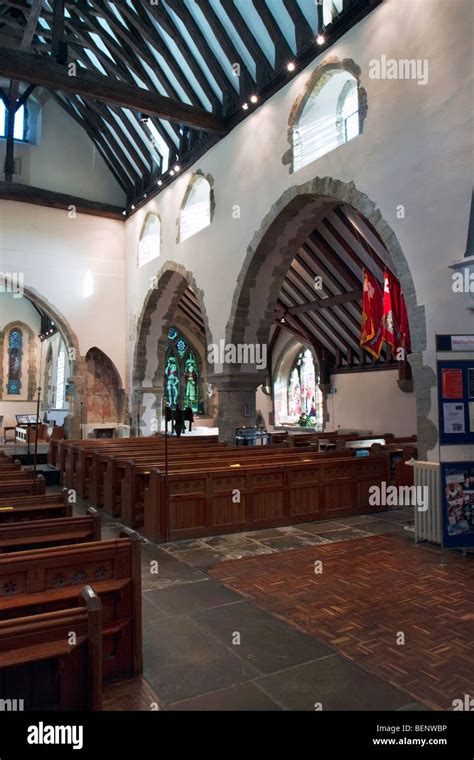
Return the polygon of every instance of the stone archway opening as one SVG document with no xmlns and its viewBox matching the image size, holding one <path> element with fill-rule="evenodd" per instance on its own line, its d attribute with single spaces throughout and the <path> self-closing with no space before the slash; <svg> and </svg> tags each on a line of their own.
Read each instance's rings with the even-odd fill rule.
<svg viewBox="0 0 474 760">
<path fill-rule="evenodd" d="M 327 378 L 337 362 L 350 366 L 359 359 L 361 268 L 371 262 L 370 249 L 376 250 L 379 258 L 378 268 L 386 266 L 396 275 L 404 291 L 412 336 L 412 352 L 408 358 L 413 374 L 416 395 L 417 423 L 420 457 L 437 441 L 436 427 L 428 420 L 430 405 L 430 388 L 434 382 L 431 371 L 422 365 L 422 353 L 426 346 L 426 327 L 423 307 L 418 305 L 413 281 L 406 258 L 393 231 L 385 221 L 375 203 L 351 183 L 344 183 L 334 178 L 319 178 L 288 189 L 274 205 L 253 237 L 238 279 L 226 332 L 226 342 L 234 344 L 275 344 L 275 330 L 284 326 L 304 340 L 310 339 L 320 361 L 322 375 Z M 314 300 L 333 297 L 338 293 L 327 283 L 344 282 L 347 293 L 340 291 L 341 301 L 329 309 L 316 308 L 313 312 L 290 313 L 296 303 L 311 301 L 305 251 L 316 250 L 323 281 L 323 292 L 314 294 Z M 340 228 L 347 220 L 336 218 L 345 214 L 349 218 L 355 243 L 351 255 L 344 247 L 347 241 Z M 326 226 L 331 245 L 316 231 L 321 224 Z M 329 256 L 329 248 L 341 254 L 342 263 Z M 238 375 L 241 383 L 249 382 L 250 376 L 241 371 Z M 360 299 L 350 303 L 350 291 Z M 402 383 L 399 388 L 408 390 Z M 360 361 L 366 363 L 364 356 Z"/>
<path fill-rule="evenodd" d="M 29 285 L 24 285 L 21 294 L 34 305 L 53 322 L 61 337 L 67 351 L 69 367 L 69 376 L 66 381 L 68 388 L 68 406 L 67 413 L 64 419 L 64 430 L 66 438 L 80 438 L 80 404 L 84 399 L 84 392 L 86 376 L 85 360 L 81 357 L 78 338 L 67 319 L 46 299 L 35 289 Z M 39 367 L 38 382 L 41 387 L 44 382 L 44 368 Z"/>
<path fill-rule="evenodd" d="M 174 262 L 167 262 L 152 280 L 152 286 L 146 297 L 137 325 L 137 337 L 134 351 L 131 384 L 133 411 L 133 433 L 141 435 L 153 435 L 164 428 L 163 412 L 169 389 L 166 374 L 167 360 L 172 353 L 179 366 L 176 377 L 176 392 L 180 404 L 184 404 L 187 397 L 185 373 L 192 374 L 195 382 L 195 395 L 197 412 L 206 424 L 211 424 L 214 412 L 209 400 L 207 377 L 207 348 L 212 342 L 202 291 L 198 287 L 192 273 Z M 194 370 L 188 361 L 191 353 L 196 363 Z M 171 403 L 176 400 L 174 394 Z"/>
</svg>

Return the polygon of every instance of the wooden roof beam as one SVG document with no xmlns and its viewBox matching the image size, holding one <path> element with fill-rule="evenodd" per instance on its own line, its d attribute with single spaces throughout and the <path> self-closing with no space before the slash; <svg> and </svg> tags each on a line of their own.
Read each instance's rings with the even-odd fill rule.
<svg viewBox="0 0 474 760">
<path fill-rule="evenodd" d="M 201 109 L 190 106 L 112 78 L 80 69 L 75 76 L 69 76 L 66 68 L 45 57 L 0 47 L 0 75 L 49 87 L 53 89 L 70 92 L 110 103 L 204 130 L 225 134 L 226 128 L 222 119 Z"/>
</svg>

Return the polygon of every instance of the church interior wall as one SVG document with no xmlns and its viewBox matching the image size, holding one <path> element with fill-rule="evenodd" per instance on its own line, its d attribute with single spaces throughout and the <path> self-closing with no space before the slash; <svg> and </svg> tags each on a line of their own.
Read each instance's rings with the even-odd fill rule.
<svg viewBox="0 0 474 760">
<path fill-rule="evenodd" d="M 333 177 L 354 185 L 375 203 L 400 244 L 415 286 L 418 305 L 424 306 L 428 331 L 428 345 L 424 344 L 423 325 L 411 324 L 418 351 L 424 351 L 423 362 L 434 367 L 434 332 L 465 332 L 465 315 L 470 296 L 452 293 L 449 264 L 465 250 L 471 191 L 470 171 L 464 159 L 471 143 L 469 82 L 459 82 L 458 73 L 469 54 L 472 39 L 459 14 L 451 14 L 446 6 L 439 6 L 434 15 L 428 3 L 415 7 L 389 0 L 344 36 L 330 49 L 330 55 L 354 60 L 361 68 L 361 83 L 367 91 L 368 112 L 361 135 L 292 175 L 281 159 L 288 152 L 287 128 L 290 111 L 315 66 L 324 61 L 324 54 L 233 131 L 157 197 L 140 209 L 126 224 L 127 261 L 129 288 L 129 312 L 139 314 L 150 279 L 165 260 L 176 261 L 192 272 L 199 288 L 203 290 L 213 341 L 223 337 L 236 284 L 250 242 L 267 214 L 285 191 L 316 177 Z M 213 176 L 216 208 L 212 225 L 177 245 L 175 223 L 191 174 L 198 169 Z M 369 61 L 383 54 L 395 58 L 426 58 L 431 68 L 427 85 L 420 85 L 415 81 L 370 79 Z M 161 257 L 137 271 L 136 248 L 142 223 L 149 210 L 158 212 L 162 220 Z M 428 387 L 425 392 L 431 397 L 430 419 L 437 419 L 435 390 Z M 430 124 L 432 139 L 426 140 L 426 123 Z M 415 294 L 406 293 L 410 309 Z M 263 296 L 254 292 L 254 304 Z M 252 302 L 249 309 L 249 321 L 252 325 Z M 399 272 L 403 284 L 407 271 Z M 458 40 L 454 50 L 450 43 L 452 39 Z M 405 34 L 398 34 L 402 23 Z"/>
<path fill-rule="evenodd" d="M 400 244 L 407 266 L 398 273 L 403 283 L 413 281 L 417 304 L 424 308 L 429 340 L 425 346 L 424 326 L 418 319 L 411 324 L 416 351 L 423 352 L 419 362 L 434 370 L 434 333 L 462 333 L 466 331 L 466 308 L 472 304 L 468 294 L 453 293 L 449 264 L 464 253 L 471 194 L 470 168 L 465 158 L 471 147 L 470 81 L 458 78 L 471 51 L 471 36 L 461 14 L 452 14 L 448 6 L 439 4 L 434 14 L 428 2 L 409 5 L 387 0 L 283 88 L 125 223 L 84 215 L 71 219 L 67 212 L 6 201 L 0 202 L 0 262 L 2 271 L 22 271 L 28 284 L 64 316 L 78 336 L 81 354 L 94 344 L 104 351 L 130 386 L 137 325 L 151 281 L 165 261 L 175 262 L 191 274 L 203 296 L 212 340 L 223 339 L 232 308 L 233 298 L 249 245 L 262 222 L 285 192 L 317 177 L 332 177 L 353 185 L 375 203 Z M 368 110 L 362 134 L 295 173 L 284 159 L 288 152 L 288 120 L 295 101 L 301 96 L 314 68 L 330 56 L 354 61 L 361 69 L 361 83 L 367 92 Z M 176 240 L 176 222 L 191 176 L 198 170 L 214 179 L 215 210 L 212 224 L 180 244 Z M 427 59 L 429 66 L 428 82 L 422 85 L 413 80 L 374 79 L 369 76 L 369 62 L 384 55 L 396 59 Z M 162 219 L 161 256 L 137 270 L 137 245 L 144 218 L 152 210 Z M 433 371 L 426 376 L 421 393 L 433 423 L 438 419 Z M 91 168 L 91 158 L 82 171 L 73 171 L 82 187 L 104 189 Z M 84 276 L 91 269 L 94 291 L 87 299 L 83 297 Z M 43 144 L 48 142 L 47 112 L 56 106 L 48 102 L 44 108 Z M 254 307 L 264 296 L 254 289 L 249 307 L 249 325 Z M 81 144 L 72 122 L 64 132 Z M 414 293 L 407 292 L 409 311 L 414 305 Z M 76 148 L 71 160 L 78 161 Z"/>
<path fill-rule="evenodd" d="M 56 313 L 64 317 L 77 337 L 81 356 L 92 346 L 97 346 L 109 356 L 123 379 L 125 372 L 125 359 L 127 342 L 125 273 L 124 268 L 124 228 L 121 222 L 104 218 L 81 214 L 72 219 L 67 211 L 3 200 L 0 204 L 0 272 L 19 272 L 23 277 L 24 287 L 35 292 L 49 304 L 52 319 Z M 85 298 L 86 275 L 90 270 L 93 292 Z"/>
<path fill-rule="evenodd" d="M 125 194 L 87 134 L 49 95 L 44 95 L 42 90 L 41 102 L 37 101 L 38 112 L 37 117 L 39 123 L 36 138 L 33 142 L 16 142 L 15 147 L 15 157 L 21 160 L 21 173 L 14 175 L 14 182 L 101 202 L 120 205 L 125 204 Z M 0 139 L 0 161 L 3 165 L 5 157 L 6 143 L 5 139 Z M 68 166 L 68 171 L 58 171 L 58 166 Z"/>
<path fill-rule="evenodd" d="M 416 434 L 416 393 L 406 393 L 400 390 L 397 384 L 398 378 L 398 369 L 390 370 L 332 374 L 331 379 L 331 390 L 327 396 L 327 405 L 328 419 L 324 429 L 329 432 L 340 429 L 371 430 L 374 434 L 383 433 L 392 433 L 397 436 L 411 436 Z"/>
</svg>

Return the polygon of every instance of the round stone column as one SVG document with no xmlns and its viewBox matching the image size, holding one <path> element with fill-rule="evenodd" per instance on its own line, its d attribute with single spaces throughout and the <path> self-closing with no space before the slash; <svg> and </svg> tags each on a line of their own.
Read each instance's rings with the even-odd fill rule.
<svg viewBox="0 0 474 760">
<path fill-rule="evenodd" d="M 219 441 L 235 445 L 235 434 L 236 428 L 244 426 L 254 426 L 256 422 L 256 389 L 266 380 L 266 373 L 243 373 L 231 371 L 225 373 L 208 375 L 207 380 L 218 388 L 218 415 Z"/>
</svg>

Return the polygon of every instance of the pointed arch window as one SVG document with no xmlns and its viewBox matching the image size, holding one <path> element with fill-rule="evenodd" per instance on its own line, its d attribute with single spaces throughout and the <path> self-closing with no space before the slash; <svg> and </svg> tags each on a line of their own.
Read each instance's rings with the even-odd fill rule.
<svg viewBox="0 0 474 760">
<path fill-rule="evenodd" d="M 178 404 L 183 409 L 190 407 L 194 413 L 198 413 L 202 406 L 199 396 L 199 386 L 200 374 L 198 362 L 194 350 L 174 326 L 168 330 L 168 344 L 166 355 L 164 377 L 164 388 L 167 401 L 171 409 L 175 409 Z"/>
<path fill-rule="evenodd" d="M 8 345 L 8 372 L 7 395 L 20 395 L 21 391 L 21 378 L 22 364 L 23 342 L 23 332 L 18 328 L 14 328 L 9 332 Z"/>
<path fill-rule="evenodd" d="M 184 241 L 201 230 L 210 225 L 211 221 L 211 188 L 210 184 L 206 178 L 198 175 L 192 179 L 180 215 L 180 232 L 179 237 L 180 241 Z"/>
<path fill-rule="evenodd" d="M 315 364 L 311 350 L 305 347 L 297 356 L 290 371 L 288 387 L 288 410 L 289 416 L 301 420 L 305 425 L 320 426 L 323 422 L 323 396 L 318 384 Z"/>
<path fill-rule="evenodd" d="M 360 135 L 360 93 L 357 79 L 349 70 L 339 68 L 323 73 L 327 80 L 321 87 L 321 78 L 316 81 L 312 90 L 297 121 L 292 128 L 293 170 L 297 171 L 343 144 Z"/>
</svg>

